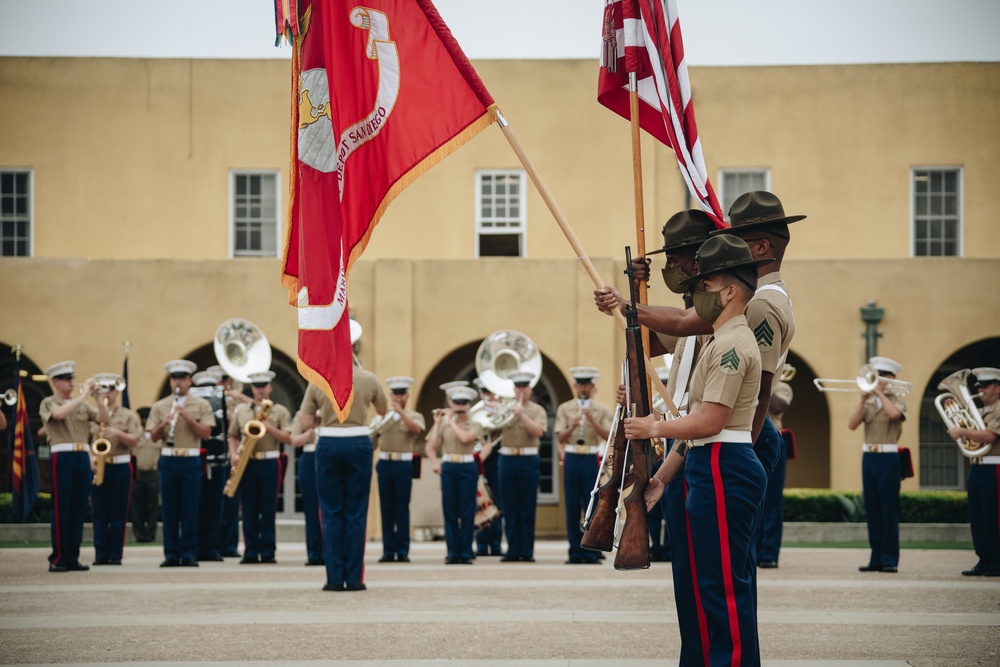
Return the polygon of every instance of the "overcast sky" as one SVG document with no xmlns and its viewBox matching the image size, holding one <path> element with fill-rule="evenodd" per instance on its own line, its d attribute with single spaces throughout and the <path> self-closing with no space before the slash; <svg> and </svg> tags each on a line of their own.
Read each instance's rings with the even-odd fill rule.
<svg viewBox="0 0 1000 667">
<path fill-rule="evenodd" d="M 1000 0 L 677 0 L 689 65 L 751 65 L 883 62 L 1000 61 Z M 289 47 L 274 48 L 273 7 L 272 0 L 0 0 L 0 55 L 237 58 L 288 58 Z M 596 58 L 599 52 L 603 0 L 435 0 L 435 5 L 470 58 Z"/>
</svg>

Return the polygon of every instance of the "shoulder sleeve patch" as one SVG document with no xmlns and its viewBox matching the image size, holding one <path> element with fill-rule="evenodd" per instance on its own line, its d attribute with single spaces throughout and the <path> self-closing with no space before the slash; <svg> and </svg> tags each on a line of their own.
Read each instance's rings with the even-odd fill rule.
<svg viewBox="0 0 1000 667">
<path fill-rule="evenodd" d="M 774 334 L 774 330 L 766 317 L 758 325 L 754 330 L 754 333 L 758 346 L 765 348 L 769 347 L 773 344 Z"/>
<path fill-rule="evenodd" d="M 727 373 L 734 373 L 739 371 L 741 360 L 734 346 L 722 355 L 720 362 L 720 367 Z"/>
</svg>

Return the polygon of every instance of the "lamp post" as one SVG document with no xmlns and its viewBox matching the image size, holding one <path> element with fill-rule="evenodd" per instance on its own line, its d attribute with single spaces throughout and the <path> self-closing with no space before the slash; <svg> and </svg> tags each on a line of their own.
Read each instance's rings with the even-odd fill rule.
<svg viewBox="0 0 1000 667">
<path fill-rule="evenodd" d="M 877 328 L 878 324 L 882 321 L 884 314 L 884 309 L 876 306 L 876 300 L 869 300 L 868 303 L 860 308 L 861 317 L 866 325 L 866 329 L 862 336 L 866 341 L 866 360 L 877 355 L 877 341 L 882 335 Z"/>
</svg>

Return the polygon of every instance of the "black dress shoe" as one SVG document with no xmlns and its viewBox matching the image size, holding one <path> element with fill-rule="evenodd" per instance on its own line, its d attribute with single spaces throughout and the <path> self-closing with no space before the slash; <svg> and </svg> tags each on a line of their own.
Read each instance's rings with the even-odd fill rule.
<svg viewBox="0 0 1000 667">
<path fill-rule="evenodd" d="M 984 576 L 989 577 L 1000 577 L 1000 569 L 995 569 L 993 570 L 987 570 L 984 572 Z"/>
<path fill-rule="evenodd" d="M 108 561 L 109 566 L 110 565 L 122 565 L 122 559 L 120 558 L 113 558 Z"/>
<path fill-rule="evenodd" d="M 65 572 L 70 571 L 68 567 L 64 565 L 58 565 L 50 563 L 49 568 L 49 572 Z"/>
<path fill-rule="evenodd" d="M 518 559 L 522 562 L 535 562 L 534 558 L 530 556 L 525 556 Z"/>
<path fill-rule="evenodd" d="M 397 556 L 397 562 L 399 562 L 406 563 L 411 562 L 408 556 L 406 555 L 401 555 Z"/>
<path fill-rule="evenodd" d="M 583 564 L 600 564 L 600 560 L 596 558 L 584 558 L 583 560 Z"/>
<path fill-rule="evenodd" d="M 344 590 L 349 591 L 363 591 L 367 589 L 367 584 L 361 583 L 354 585 L 347 585 Z"/>
<path fill-rule="evenodd" d="M 321 560 L 307 560 L 304 565 L 307 566 L 321 566 L 325 565 L 325 561 Z"/>
<path fill-rule="evenodd" d="M 870 564 L 869 565 L 865 565 L 858 568 L 860 572 L 878 572 L 883 570 L 882 566 Z"/>
<path fill-rule="evenodd" d="M 200 562 L 204 561 L 211 562 L 224 562 L 224 557 L 219 554 L 214 554 L 212 555 L 198 556 L 198 561 Z"/>
<path fill-rule="evenodd" d="M 197 567 L 200 565 L 196 559 L 182 559 L 180 562 L 180 566 L 185 567 Z"/>
<path fill-rule="evenodd" d="M 236 558 L 240 557 L 240 555 L 237 551 L 234 551 L 230 552 L 226 552 L 222 553 L 223 557 L 229 558 L 231 557 Z"/>
<path fill-rule="evenodd" d="M 160 563 L 159 567 L 163 568 L 164 567 L 176 567 L 180 566 L 180 561 L 172 559 L 167 559 Z"/>
<path fill-rule="evenodd" d="M 579 557 L 570 557 L 569 559 L 565 561 L 565 564 L 582 564 L 584 563 L 584 559 Z"/>
<path fill-rule="evenodd" d="M 378 562 L 383 563 L 390 562 L 394 562 L 395 559 L 393 555 L 389 554 L 385 554 L 380 559 L 379 557 Z"/>
<path fill-rule="evenodd" d="M 450 558 L 450 557 L 445 559 L 445 564 L 447 565 L 458 564 L 460 559 L 456 558 Z"/>
<path fill-rule="evenodd" d="M 778 567 L 778 562 L 770 560 L 762 560 L 757 563 L 758 568 L 767 569 L 773 569 Z"/>
<path fill-rule="evenodd" d="M 898 569 L 897 566 L 883 566 L 881 569 L 882 572 L 887 573 L 897 573 Z"/>
<path fill-rule="evenodd" d="M 473 559 L 471 558 L 459 558 L 458 561 L 459 564 L 473 564 Z"/>
<path fill-rule="evenodd" d="M 78 562 L 74 562 L 76 563 L 71 563 L 67 566 L 70 571 L 87 571 L 91 568 Z"/>
<path fill-rule="evenodd" d="M 97 559 L 91 563 L 95 566 L 101 566 L 110 564 L 110 559 Z"/>
<path fill-rule="evenodd" d="M 255 557 L 249 557 L 245 556 L 238 562 L 241 564 L 256 564 L 260 561 Z"/>
<path fill-rule="evenodd" d="M 968 577 L 977 576 L 984 576 L 986 572 L 985 568 L 980 568 L 978 565 L 970 569 L 964 570 L 960 573 L 964 576 L 970 576 Z"/>
<path fill-rule="evenodd" d="M 329 584 L 325 584 L 321 590 L 326 591 L 339 592 L 344 590 L 344 586 L 336 586 Z"/>
<path fill-rule="evenodd" d="M 515 556 L 511 556 L 506 554 L 500 557 L 500 562 L 515 562 L 519 560 L 519 558 Z"/>
<path fill-rule="evenodd" d="M 275 556 L 265 557 L 261 556 L 260 563 L 265 564 L 276 564 L 277 562 Z"/>
</svg>

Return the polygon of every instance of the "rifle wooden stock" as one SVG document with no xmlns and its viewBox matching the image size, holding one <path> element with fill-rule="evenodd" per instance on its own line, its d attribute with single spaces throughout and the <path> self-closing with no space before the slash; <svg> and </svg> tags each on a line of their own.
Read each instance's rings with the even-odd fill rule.
<svg viewBox="0 0 1000 667">
<path fill-rule="evenodd" d="M 620 420 L 613 425 L 615 431 L 613 441 L 611 479 L 598 488 L 596 499 L 596 503 L 591 516 L 587 518 L 581 540 L 581 546 L 586 549 L 609 552 L 613 551 L 614 535 L 617 519 L 617 509 L 619 501 L 621 484 L 626 465 L 625 456 L 627 442 L 625 437 L 623 425 Z"/>
</svg>

